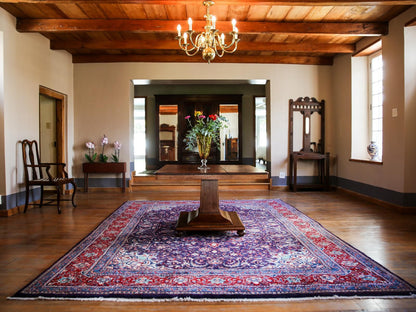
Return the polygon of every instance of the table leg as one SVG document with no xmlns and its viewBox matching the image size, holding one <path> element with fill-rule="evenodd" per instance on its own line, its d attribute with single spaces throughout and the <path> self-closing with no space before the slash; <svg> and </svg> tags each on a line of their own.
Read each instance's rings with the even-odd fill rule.
<svg viewBox="0 0 416 312">
<path fill-rule="evenodd" d="M 123 172 L 122 175 L 122 191 L 124 194 L 126 186 L 125 172 Z"/>
<path fill-rule="evenodd" d="M 289 161 L 289 177 L 288 184 L 290 190 L 293 186 L 292 178 L 293 176 L 293 156 L 294 155 L 290 154 Z"/>
<path fill-rule="evenodd" d="M 294 180 L 293 185 L 293 191 L 296 192 L 297 190 L 297 159 L 298 158 L 294 157 L 293 164 L 294 169 L 293 178 Z"/>
<path fill-rule="evenodd" d="M 84 173 L 84 191 L 87 192 L 88 192 L 88 173 Z"/>
<path fill-rule="evenodd" d="M 328 191 L 330 188 L 329 174 L 330 160 L 330 154 L 328 153 L 327 152 L 324 160 L 325 166 L 325 186 Z"/>
<path fill-rule="evenodd" d="M 218 180 L 201 180 L 200 205 L 199 209 L 191 212 L 181 212 L 176 228 L 177 231 L 219 231 L 236 230 L 239 236 L 244 235 L 245 228 L 238 215 L 236 212 L 232 212 L 224 211 L 219 208 L 219 201 Z"/>
</svg>

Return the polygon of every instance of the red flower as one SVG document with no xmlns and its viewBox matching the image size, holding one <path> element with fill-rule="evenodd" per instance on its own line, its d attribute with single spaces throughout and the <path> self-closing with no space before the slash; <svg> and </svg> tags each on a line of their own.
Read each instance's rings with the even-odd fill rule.
<svg viewBox="0 0 416 312">
<path fill-rule="evenodd" d="M 211 115 L 213 114 L 209 115 L 209 117 L 210 119 L 215 121 L 217 119 L 217 115 Z"/>
</svg>

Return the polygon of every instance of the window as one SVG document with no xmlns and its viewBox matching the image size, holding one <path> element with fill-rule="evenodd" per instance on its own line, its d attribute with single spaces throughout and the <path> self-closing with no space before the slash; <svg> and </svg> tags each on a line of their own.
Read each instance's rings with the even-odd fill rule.
<svg viewBox="0 0 416 312">
<path fill-rule="evenodd" d="M 134 100 L 134 170 L 138 173 L 142 172 L 142 171 L 146 170 L 146 164 L 145 160 L 146 150 L 146 143 L 145 110 L 146 98 L 142 97 L 135 97 Z"/>
<path fill-rule="evenodd" d="M 378 162 L 382 162 L 383 138 L 383 65 L 381 49 L 381 40 L 354 56 L 351 60 L 352 82 L 351 133 L 351 159 Z M 378 147 L 378 155 L 372 158 L 367 151 L 367 147 L 373 140 Z"/>
<path fill-rule="evenodd" d="M 267 161 L 267 156 L 266 152 L 267 148 L 267 139 L 266 116 L 266 97 L 254 97 L 255 105 L 255 127 L 256 125 L 255 134 L 255 138 L 256 146 L 255 144 L 256 152 L 256 166 L 260 166 L 261 161 L 264 165 L 266 159 Z"/>
<path fill-rule="evenodd" d="M 382 158 L 383 132 L 383 65 L 382 56 L 381 52 L 369 56 L 369 90 L 370 100 L 369 98 L 370 106 L 370 135 L 371 141 L 373 141 L 377 144 L 378 148 L 378 157 L 380 161 Z"/>
</svg>

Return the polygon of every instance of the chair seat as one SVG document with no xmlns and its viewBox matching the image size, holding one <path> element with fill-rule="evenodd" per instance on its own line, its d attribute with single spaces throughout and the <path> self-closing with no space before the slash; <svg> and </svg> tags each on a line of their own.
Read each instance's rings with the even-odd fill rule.
<svg viewBox="0 0 416 312">
<path fill-rule="evenodd" d="M 73 207 L 77 207 L 74 200 L 77 187 L 73 178 L 68 178 L 68 175 L 65 169 L 66 163 L 42 163 L 40 159 L 37 141 L 22 140 L 22 150 L 24 167 L 25 173 L 26 195 L 25 207 L 24 212 L 26 212 L 29 202 L 29 186 L 39 185 L 41 189 L 40 208 L 43 204 L 43 196 L 44 186 L 55 186 L 56 190 L 57 198 L 56 198 L 58 213 L 61 213 L 60 204 L 60 194 L 62 186 L 66 184 L 72 184 L 73 187 L 72 202 Z M 53 177 L 49 171 L 52 166 L 57 169 L 56 170 L 58 177 Z"/>
<path fill-rule="evenodd" d="M 41 178 L 43 179 L 38 179 L 29 181 L 29 184 L 36 185 L 61 185 L 73 182 L 75 180 L 71 178 L 54 178 L 51 180 L 50 180 L 46 178 Z"/>
</svg>

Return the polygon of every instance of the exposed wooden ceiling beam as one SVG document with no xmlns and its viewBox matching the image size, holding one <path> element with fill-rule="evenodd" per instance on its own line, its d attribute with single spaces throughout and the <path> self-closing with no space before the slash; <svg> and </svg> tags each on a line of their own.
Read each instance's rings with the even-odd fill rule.
<svg viewBox="0 0 416 312">
<path fill-rule="evenodd" d="M 361 50 L 353 54 L 353 56 L 368 56 L 382 49 L 382 41 L 381 39 L 377 41 L 373 43 L 372 43 Z"/>
<path fill-rule="evenodd" d="M 51 40 L 50 45 L 51 49 L 58 50 L 80 49 L 99 50 L 117 49 L 118 50 L 140 50 L 144 49 L 165 50 L 178 50 L 179 46 L 177 40 L 95 40 L 88 41 L 70 40 Z M 288 52 L 326 53 L 353 53 L 355 50 L 355 44 L 338 44 L 316 43 L 284 43 L 262 42 L 254 42 L 240 41 L 238 48 L 239 51 L 265 51 Z"/>
<path fill-rule="evenodd" d="M 344 6 L 348 5 L 352 6 L 359 5 L 412 5 L 416 4 L 416 1 L 412 0 L 339 0 L 335 1 L 323 0 L 280 0 L 276 1 L 270 0 L 248 0 L 244 1 L 238 0 L 221 0 L 221 5 L 285 5 L 300 6 L 304 5 L 309 6 L 313 5 L 316 6 Z M 179 4 L 183 5 L 188 4 L 202 4 L 202 0 L 122 0 L 7 0 L 9 1 L 2 1 L 6 3 L 25 4 L 104 4 L 142 4 L 165 5 L 172 5 Z"/>
<path fill-rule="evenodd" d="M 207 63 L 199 56 L 189 57 L 185 55 L 123 55 L 93 54 L 81 55 L 73 55 L 73 63 L 97 63 L 120 62 L 180 62 Z M 322 65 L 332 65 L 333 61 L 332 57 L 308 56 L 263 56 L 259 57 L 235 55 L 227 55 L 222 58 L 216 57 L 211 63 L 255 63 L 291 64 Z"/>
<path fill-rule="evenodd" d="M 186 25 L 188 21 L 180 20 L 140 20 L 118 19 L 18 19 L 16 27 L 19 32 L 65 32 L 106 31 L 151 32 L 176 32 L 176 26 L 179 24 Z M 354 22 L 350 23 L 340 22 L 321 23 L 317 22 L 280 22 L 276 23 L 270 22 L 239 22 L 237 26 L 240 33 L 254 34 L 259 33 L 293 33 L 316 34 L 372 35 L 386 35 L 388 31 L 388 23 L 370 23 Z M 217 28 L 226 32 L 231 31 L 231 22 L 217 21 Z M 202 29 L 205 25 L 205 21 L 194 21 L 193 24 L 195 30 Z"/>
<path fill-rule="evenodd" d="M 416 16 L 415 18 L 405 24 L 406 27 L 415 26 L 416 26 Z"/>
</svg>

